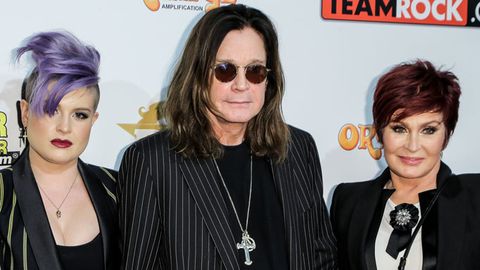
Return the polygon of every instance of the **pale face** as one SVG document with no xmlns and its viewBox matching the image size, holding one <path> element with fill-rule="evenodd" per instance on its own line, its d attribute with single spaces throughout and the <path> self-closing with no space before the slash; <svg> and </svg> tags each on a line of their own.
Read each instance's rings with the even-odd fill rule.
<svg viewBox="0 0 480 270">
<path fill-rule="evenodd" d="M 266 85 L 266 80 L 258 84 L 251 83 L 246 79 L 244 69 L 238 67 L 236 78 L 229 82 L 222 82 L 216 79 L 212 72 L 212 82 L 210 90 L 210 97 L 216 111 L 211 113 L 210 118 L 213 124 L 214 130 L 245 129 L 249 121 L 259 113 L 263 106 L 265 97 Z M 264 47 L 264 43 L 260 35 L 251 28 L 245 28 L 241 30 L 233 30 L 226 35 L 217 52 L 215 64 L 226 62 L 242 67 L 253 64 L 257 64 L 266 65 L 266 52 Z"/>
<path fill-rule="evenodd" d="M 98 112 L 95 112 L 94 106 L 96 95 L 95 91 L 89 90 L 85 88 L 81 88 L 71 92 L 64 96 L 60 102 L 53 116 L 46 114 L 42 116 L 38 116 L 29 110 L 29 104 L 23 99 L 21 103 L 22 117 L 22 123 L 27 129 L 27 133 L 29 144 L 29 155 L 31 164 L 58 165 L 67 165 L 76 163 L 79 156 L 85 149 L 87 145 L 92 127 L 98 116 Z"/>
<path fill-rule="evenodd" d="M 383 137 L 384 154 L 392 175 L 392 180 L 414 180 L 435 181 L 440 167 L 441 154 L 445 137 L 445 127 L 441 113 L 428 112 L 411 116 L 396 122 L 391 122 L 384 128 Z"/>
</svg>

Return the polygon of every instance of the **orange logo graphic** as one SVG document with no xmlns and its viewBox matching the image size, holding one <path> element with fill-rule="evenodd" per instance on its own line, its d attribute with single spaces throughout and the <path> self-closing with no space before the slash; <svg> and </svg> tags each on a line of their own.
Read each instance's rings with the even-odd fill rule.
<svg viewBox="0 0 480 270">
<path fill-rule="evenodd" d="M 141 131 L 152 133 L 158 130 L 165 128 L 165 124 L 160 123 L 164 118 L 159 111 L 159 106 L 163 106 L 163 102 L 158 103 L 154 103 L 149 106 L 147 111 L 145 107 L 139 108 L 138 113 L 142 118 L 141 120 L 134 124 L 124 123 L 118 124 L 120 127 L 136 138 L 141 137 Z"/>
<path fill-rule="evenodd" d="M 213 9 L 217 8 L 221 6 L 221 4 L 236 4 L 237 1 L 235 0 L 208 0 L 206 1 L 212 4 L 207 4 L 206 8 L 206 12 L 207 12 Z"/>
<path fill-rule="evenodd" d="M 158 11 L 160 7 L 160 1 L 158 0 L 143 0 L 145 5 L 148 6 L 146 7 L 152 11 Z"/>
<path fill-rule="evenodd" d="M 371 157 L 376 160 L 380 159 L 382 155 L 381 148 L 375 148 L 373 144 L 373 140 L 376 136 L 375 128 L 371 125 L 358 125 L 358 129 L 354 124 L 345 124 L 340 130 L 338 137 L 338 141 L 341 147 L 345 150 L 350 151 L 354 149 L 358 144 L 358 149 L 364 150 L 367 149 Z"/>
</svg>

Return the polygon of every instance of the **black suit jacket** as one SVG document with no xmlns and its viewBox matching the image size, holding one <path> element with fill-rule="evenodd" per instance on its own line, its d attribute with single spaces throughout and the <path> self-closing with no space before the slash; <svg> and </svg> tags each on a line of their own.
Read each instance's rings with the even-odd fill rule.
<svg viewBox="0 0 480 270">
<path fill-rule="evenodd" d="M 21 156 L 12 167 L 0 171 L 0 255 L 1 269 L 20 269 L 61 270 L 62 268 L 56 249 L 56 245 L 36 182 L 29 163 L 28 150 L 25 150 Z M 79 159 L 78 168 L 95 209 L 101 232 L 104 258 L 104 269 L 109 270 L 119 269 L 119 254 L 120 250 L 118 238 L 118 223 L 115 191 L 117 172 L 84 163 Z"/>
<path fill-rule="evenodd" d="M 120 170 L 118 187 L 120 222 L 123 244 L 123 269 L 201 269 L 206 270 L 225 269 L 240 270 L 237 258 L 236 243 L 227 219 L 227 206 L 222 196 L 220 180 L 212 159 L 186 158 L 171 149 L 168 132 L 160 132 L 138 141 L 128 148 L 123 158 Z M 276 187 L 280 194 L 283 210 L 286 235 L 277 236 L 285 237 L 288 247 L 290 270 L 312 269 L 334 269 L 336 251 L 334 238 L 322 195 L 322 184 L 320 164 L 315 144 L 311 136 L 305 132 L 292 127 L 288 158 L 284 163 L 271 165 Z"/>
<path fill-rule="evenodd" d="M 433 256 L 437 266 L 429 266 L 425 264 L 425 253 L 423 269 L 452 270 L 467 270 L 480 269 L 480 174 L 474 174 L 454 175 L 446 165 L 442 163 L 440 170 L 437 176 L 437 187 L 446 184 L 435 205 L 437 214 L 433 223 L 433 228 L 439 230 L 436 234 L 436 248 Z M 355 269 L 370 270 L 375 269 L 374 246 L 375 239 L 367 239 L 372 236 L 369 232 L 372 226 L 378 226 L 374 216 L 375 210 L 379 203 L 383 188 L 390 177 L 390 172 L 388 168 L 375 180 L 364 182 L 341 184 L 335 190 L 330 213 L 334 230 L 337 237 L 340 269 Z M 372 238 L 377 236 L 375 232 Z M 380 205 L 382 210 L 384 205 Z"/>
</svg>

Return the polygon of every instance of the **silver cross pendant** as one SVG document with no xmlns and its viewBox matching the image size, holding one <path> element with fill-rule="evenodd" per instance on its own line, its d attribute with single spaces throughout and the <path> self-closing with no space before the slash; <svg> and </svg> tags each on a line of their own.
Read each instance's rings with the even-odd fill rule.
<svg viewBox="0 0 480 270">
<path fill-rule="evenodd" d="M 255 241 L 251 238 L 246 230 L 242 233 L 242 239 L 241 243 L 237 243 L 237 249 L 244 249 L 245 257 L 245 265 L 249 265 L 248 266 L 252 264 L 252 260 L 250 258 L 250 252 L 254 250 L 256 247 Z"/>
</svg>

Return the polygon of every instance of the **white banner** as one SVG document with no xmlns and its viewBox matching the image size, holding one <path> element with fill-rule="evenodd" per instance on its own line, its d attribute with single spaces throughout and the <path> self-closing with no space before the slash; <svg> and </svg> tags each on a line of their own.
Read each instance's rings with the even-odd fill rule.
<svg viewBox="0 0 480 270">
<path fill-rule="evenodd" d="M 16 102 L 19 98 L 22 80 L 29 71 L 28 60 L 15 65 L 11 53 L 27 37 L 36 32 L 63 29 L 70 31 L 83 41 L 96 47 L 102 55 L 100 77 L 101 98 L 99 109 L 100 116 L 93 129 L 89 145 L 82 156 L 83 161 L 117 169 L 124 149 L 133 141 L 160 128 L 156 118 L 156 107 L 160 99 L 164 98 L 174 66 L 190 30 L 197 20 L 210 8 L 236 2 L 256 7 L 269 15 L 277 27 L 280 40 L 280 51 L 286 79 L 286 94 L 282 108 L 287 122 L 310 132 L 315 137 L 322 164 L 326 199 L 330 197 L 333 187 L 340 182 L 369 180 L 386 167 L 377 143 L 369 144 L 369 130 L 372 119 L 371 112 L 372 94 L 377 78 L 395 64 L 417 58 L 426 59 L 455 73 L 460 79 L 462 90 L 459 124 L 442 159 L 457 173 L 480 171 L 478 158 L 480 126 L 478 119 L 480 98 L 480 53 L 480 28 L 343 21 L 328 21 L 321 18 L 321 1 L 306 1 L 162 0 L 99 1 L 85 0 L 80 2 L 47 0 L 39 1 L 6 1 L 0 5 L 0 167 L 7 166 L 24 147 L 17 121 Z"/>
</svg>

